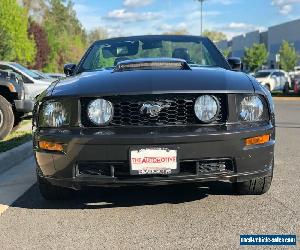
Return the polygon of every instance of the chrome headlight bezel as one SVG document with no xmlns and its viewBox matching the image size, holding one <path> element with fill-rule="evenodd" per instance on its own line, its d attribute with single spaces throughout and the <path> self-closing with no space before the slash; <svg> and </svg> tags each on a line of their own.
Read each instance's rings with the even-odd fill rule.
<svg viewBox="0 0 300 250">
<path fill-rule="evenodd" d="M 70 125 L 70 111 L 69 111 L 65 102 L 56 100 L 48 100 L 44 102 L 41 105 L 39 113 L 39 117 L 38 121 L 39 127 L 46 128 L 58 128 L 68 126 Z"/>
<path fill-rule="evenodd" d="M 260 95 L 243 95 L 238 98 L 237 106 L 237 110 L 238 120 L 242 122 L 260 122 L 269 120 L 269 115 L 268 106 L 266 101 L 264 97 Z"/>
<path fill-rule="evenodd" d="M 114 109 L 113 104 L 109 101 L 103 98 L 99 98 L 91 100 L 87 106 L 87 111 L 86 109 L 88 119 L 89 119 L 91 123 L 97 126 L 104 126 L 108 124 L 112 121 L 114 114 Z M 103 116 L 102 122 L 100 119 L 101 117 L 101 114 L 104 110 L 106 112 Z M 95 115 L 95 110 L 94 111 L 91 109 L 99 109 L 96 112 L 96 117 Z M 95 117 L 91 117 L 94 115 Z M 91 113 L 94 112 L 94 114 Z"/>
<path fill-rule="evenodd" d="M 201 123 L 211 123 L 215 121 L 218 117 L 220 113 L 220 103 L 217 97 L 213 95 L 201 95 L 195 100 L 194 107 L 194 111 L 196 116 Z M 209 107 L 207 103 L 207 101 L 211 101 L 210 105 L 213 105 L 209 108 L 211 108 L 212 114 L 208 119 L 204 119 L 204 114 L 200 112 L 203 112 L 203 109 L 207 109 Z"/>
</svg>

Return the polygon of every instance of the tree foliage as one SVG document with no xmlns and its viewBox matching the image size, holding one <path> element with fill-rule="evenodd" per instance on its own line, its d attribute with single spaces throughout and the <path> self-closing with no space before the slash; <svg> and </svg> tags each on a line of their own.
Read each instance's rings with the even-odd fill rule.
<svg viewBox="0 0 300 250">
<path fill-rule="evenodd" d="M 248 48 L 245 48 L 245 51 L 243 60 L 246 66 L 248 66 L 251 71 L 254 71 L 260 68 L 267 62 L 268 56 L 268 52 L 265 45 L 263 44 L 258 44 L 254 43 L 252 47 Z"/>
<path fill-rule="evenodd" d="M 206 36 L 207 37 L 214 42 L 218 42 L 224 40 L 228 39 L 227 38 L 227 36 L 223 33 L 218 31 L 214 31 L 207 30 L 203 31 L 203 36 Z"/>
<path fill-rule="evenodd" d="M 31 20 L 33 20 L 38 23 L 41 24 L 45 10 L 47 9 L 47 6 L 45 0 L 18 0 L 21 4 L 26 10 Z"/>
<path fill-rule="evenodd" d="M 164 33 L 166 35 L 187 35 L 188 33 L 188 31 L 184 28 L 177 28 L 179 29 L 175 29 Z"/>
<path fill-rule="evenodd" d="M 76 13 L 73 7 L 73 3 L 70 1 L 66 2 L 62 0 L 49 0 L 48 4 L 48 8 L 45 12 L 43 24 L 48 37 L 48 41 L 50 48 L 49 60 L 45 68 L 48 71 L 61 71 L 64 63 L 69 62 L 74 62 L 78 61 L 84 52 L 86 48 L 86 34 L 81 24 L 77 18 Z"/>
<path fill-rule="evenodd" d="M 102 40 L 108 38 L 108 33 L 106 29 L 102 27 L 98 27 L 94 29 L 88 33 L 88 38 L 87 36 L 88 43 L 89 45 L 98 40 Z"/>
<path fill-rule="evenodd" d="M 221 50 L 221 51 L 225 58 L 229 57 L 231 53 L 231 49 L 229 48 L 228 48 Z"/>
<path fill-rule="evenodd" d="M 48 56 L 50 51 L 50 47 L 49 47 L 47 35 L 43 27 L 34 21 L 30 23 L 30 27 L 28 31 L 30 35 L 34 38 L 36 45 L 36 53 L 35 62 L 31 65 L 35 68 L 40 70 L 46 66 L 48 60 Z"/>
<path fill-rule="evenodd" d="M 297 64 L 299 57 L 295 49 L 294 45 L 289 43 L 289 42 L 284 40 L 282 43 L 282 44 L 279 51 L 280 57 L 280 66 L 283 70 L 288 71 L 292 71 Z"/>
<path fill-rule="evenodd" d="M 27 13 L 24 8 L 23 8 L 17 4 L 16 0 L 0 0 L 0 60 L 17 61 L 21 63 L 26 64 L 30 63 L 34 60 L 35 56 L 35 44 L 33 40 L 29 37 L 27 32 L 28 28 L 28 22 Z"/>
</svg>

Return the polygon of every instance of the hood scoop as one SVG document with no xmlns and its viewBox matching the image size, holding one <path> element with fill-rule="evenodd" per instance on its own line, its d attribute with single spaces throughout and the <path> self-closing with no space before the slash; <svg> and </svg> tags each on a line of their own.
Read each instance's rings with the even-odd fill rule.
<svg viewBox="0 0 300 250">
<path fill-rule="evenodd" d="M 146 59 L 139 59 L 127 60 L 119 62 L 116 66 L 114 70 L 114 72 L 132 71 L 137 70 L 191 70 L 191 69 L 185 60 L 169 58 L 148 58 Z"/>
</svg>

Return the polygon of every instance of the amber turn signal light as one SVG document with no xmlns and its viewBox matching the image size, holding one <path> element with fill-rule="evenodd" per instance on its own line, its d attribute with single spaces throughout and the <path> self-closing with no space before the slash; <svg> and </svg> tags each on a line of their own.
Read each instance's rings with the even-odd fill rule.
<svg viewBox="0 0 300 250">
<path fill-rule="evenodd" d="M 269 141 L 270 141 L 270 135 L 268 134 L 260 136 L 259 136 L 245 139 L 245 142 L 246 146 L 256 145 L 263 144 Z"/>
<path fill-rule="evenodd" d="M 53 142 L 43 141 L 39 141 L 39 148 L 44 150 L 53 151 L 58 151 L 62 152 L 63 151 L 63 147 L 62 144 L 55 143 Z"/>
<path fill-rule="evenodd" d="M 8 86 L 8 87 L 11 93 L 12 92 L 16 92 L 16 90 L 13 84 L 10 83 Z"/>
</svg>

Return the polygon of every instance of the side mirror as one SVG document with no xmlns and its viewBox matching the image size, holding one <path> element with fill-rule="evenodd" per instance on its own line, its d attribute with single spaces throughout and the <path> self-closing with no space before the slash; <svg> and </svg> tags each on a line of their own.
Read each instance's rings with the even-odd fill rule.
<svg viewBox="0 0 300 250">
<path fill-rule="evenodd" d="M 64 72 L 66 76 L 70 76 L 74 74 L 75 72 L 76 66 L 77 65 L 72 63 L 70 64 L 65 64 L 64 67 Z"/>
<path fill-rule="evenodd" d="M 243 66 L 240 58 L 235 57 L 231 57 L 227 59 L 228 62 L 231 67 L 232 70 L 235 71 L 242 71 Z"/>
</svg>

